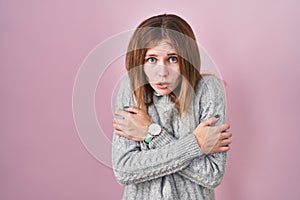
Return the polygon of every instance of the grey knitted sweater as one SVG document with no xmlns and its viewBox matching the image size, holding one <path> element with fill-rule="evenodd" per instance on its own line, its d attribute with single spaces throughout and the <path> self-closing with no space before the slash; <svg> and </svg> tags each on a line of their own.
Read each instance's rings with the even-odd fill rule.
<svg viewBox="0 0 300 200">
<path fill-rule="evenodd" d="M 114 173 L 116 178 L 120 184 L 125 185 L 125 190 L 122 199 L 135 200 L 210 200 L 214 199 L 214 188 L 220 184 L 224 174 L 226 162 L 226 153 L 218 153 L 207 155 L 203 154 L 196 141 L 193 131 L 200 122 L 218 114 L 220 118 L 216 125 L 224 123 L 225 119 L 225 101 L 224 92 L 222 86 L 216 78 L 212 76 L 206 76 L 201 79 L 196 87 L 195 94 L 191 103 L 191 109 L 189 114 L 185 115 L 180 119 L 178 111 L 168 95 L 164 96 L 153 96 L 154 103 L 148 109 L 148 113 L 152 120 L 162 126 L 163 130 L 161 134 L 154 138 L 148 146 L 142 142 L 136 142 L 114 134 L 112 148 L 112 161 Z M 125 78 L 121 84 L 116 102 L 116 109 L 121 109 L 126 105 L 135 105 L 135 101 L 131 97 L 129 79 Z"/>
</svg>

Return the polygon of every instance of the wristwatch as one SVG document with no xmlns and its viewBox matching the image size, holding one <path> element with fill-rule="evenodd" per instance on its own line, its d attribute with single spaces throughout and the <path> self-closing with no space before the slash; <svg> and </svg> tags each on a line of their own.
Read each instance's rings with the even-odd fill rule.
<svg viewBox="0 0 300 200">
<path fill-rule="evenodd" d="M 161 126 L 155 123 L 152 123 L 148 128 L 148 133 L 145 138 L 144 141 L 144 143 L 149 144 L 152 140 L 155 137 L 159 135 L 160 135 L 160 134 L 162 130 Z"/>
</svg>

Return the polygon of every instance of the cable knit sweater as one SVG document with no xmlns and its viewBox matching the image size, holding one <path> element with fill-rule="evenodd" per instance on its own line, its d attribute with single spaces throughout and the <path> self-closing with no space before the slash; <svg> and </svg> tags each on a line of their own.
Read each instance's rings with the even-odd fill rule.
<svg viewBox="0 0 300 200">
<path fill-rule="evenodd" d="M 116 178 L 120 184 L 125 185 L 125 190 L 122 199 L 135 200 L 214 200 L 214 188 L 220 184 L 224 174 L 226 162 L 226 153 L 218 153 L 206 155 L 201 152 L 193 132 L 199 123 L 219 113 L 220 118 L 216 124 L 217 125 L 225 122 L 225 100 L 223 88 L 219 81 L 214 76 L 205 76 L 199 82 L 197 86 L 191 103 L 190 112 L 180 119 L 178 111 L 168 95 L 164 96 L 153 96 L 154 103 L 148 108 L 148 113 L 153 121 L 161 125 L 163 129 L 161 134 L 153 139 L 148 146 L 142 142 L 136 142 L 114 134 L 112 148 L 112 161 L 114 173 Z M 131 93 L 129 80 L 127 77 L 121 84 L 116 102 L 116 109 L 121 109 L 127 105 L 135 105 L 135 101 L 131 97 Z"/>
</svg>

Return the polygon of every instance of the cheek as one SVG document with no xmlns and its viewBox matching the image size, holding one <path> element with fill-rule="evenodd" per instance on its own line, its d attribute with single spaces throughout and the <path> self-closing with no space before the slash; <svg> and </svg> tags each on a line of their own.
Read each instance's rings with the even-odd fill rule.
<svg viewBox="0 0 300 200">
<path fill-rule="evenodd" d="M 180 74 L 180 68 L 178 64 L 175 69 L 175 72 L 179 74 Z"/>
<path fill-rule="evenodd" d="M 153 70 L 151 70 L 151 67 L 146 65 L 145 65 L 143 69 L 145 74 L 147 78 L 151 80 L 153 72 Z"/>
<path fill-rule="evenodd" d="M 172 77 L 175 79 L 177 79 L 181 77 L 180 68 L 178 65 L 176 68 L 175 66 L 172 70 Z"/>
</svg>

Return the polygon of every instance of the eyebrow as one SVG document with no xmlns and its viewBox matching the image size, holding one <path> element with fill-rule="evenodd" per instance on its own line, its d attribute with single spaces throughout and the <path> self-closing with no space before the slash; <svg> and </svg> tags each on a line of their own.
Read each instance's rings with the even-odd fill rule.
<svg viewBox="0 0 300 200">
<path fill-rule="evenodd" d="M 146 57 L 157 57 L 157 55 L 155 54 L 146 54 Z M 167 56 L 175 56 L 173 55 L 177 56 L 177 53 L 168 53 Z"/>
</svg>

